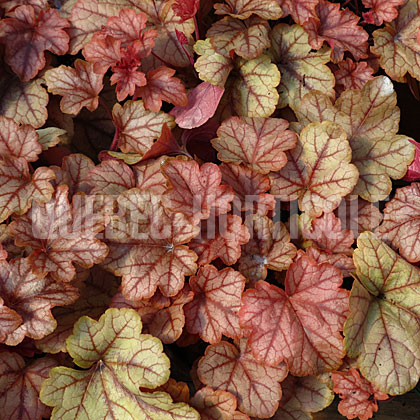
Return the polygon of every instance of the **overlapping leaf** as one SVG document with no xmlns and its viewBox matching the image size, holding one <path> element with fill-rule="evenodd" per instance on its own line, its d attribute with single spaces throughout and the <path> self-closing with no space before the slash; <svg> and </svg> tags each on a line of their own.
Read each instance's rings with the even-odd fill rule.
<svg viewBox="0 0 420 420">
<path fill-rule="evenodd" d="M 247 342 L 243 338 L 240 342 L 239 350 L 235 345 L 225 341 L 207 347 L 204 355 L 200 360 L 198 366 L 198 376 L 203 383 L 217 390 L 227 391 L 233 394 L 237 399 L 239 409 L 248 415 L 266 418 L 272 416 L 278 407 L 282 392 L 279 383 L 287 376 L 287 369 L 284 363 L 274 367 L 258 363 L 247 347 Z"/>
<path fill-rule="evenodd" d="M 311 122 L 327 120 L 336 122 L 346 131 L 348 140 L 352 151 L 352 162 L 357 168 L 359 172 L 359 179 L 353 193 L 360 195 L 363 199 L 373 202 L 385 199 L 391 190 L 392 186 L 390 178 L 398 179 L 403 177 L 414 156 L 414 146 L 408 141 L 408 137 L 401 135 L 397 135 L 400 111 L 396 104 L 396 97 L 391 80 L 382 76 L 367 82 L 362 91 L 354 90 L 345 91 L 333 105 L 327 96 L 318 92 L 312 92 L 307 95 L 297 111 L 297 115 L 303 127 Z"/>
<path fill-rule="evenodd" d="M 282 361 L 286 361 L 291 373 L 298 376 L 312 375 L 335 369 L 341 364 L 341 359 L 345 356 L 343 341 L 340 333 L 348 311 L 348 292 L 339 288 L 342 282 L 342 275 L 337 268 L 327 263 L 318 265 L 311 257 L 303 256 L 290 266 L 286 277 L 284 290 L 263 281 L 258 282 L 255 289 L 248 289 L 243 296 L 243 304 L 239 316 L 241 327 L 250 331 L 249 344 L 256 359 L 270 365 L 276 365 Z"/>
<path fill-rule="evenodd" d="M 283 11 L 283 17 L 284 17 L 290 14 L 295 22 L 301 25 L 307 20 L 311 17 L 316 17 L 316 13 L 315 8 L 319 1 L 320 0 L 278 0 L 279 3 Z"/>
<path fill-rule="evenodd" d="M 370 232 L 363 232 L 358 239 L 358 247 L 353 256 L 357 271 L 358 280 L 354 282 L 350 297 L 350 306 L 351 312 L 344 328 L 346 350 L 349 357 L 358 357 L 358 366 L 363 376 L 375 386 L 377 390 L 393 395 L 405 394 L 416 385 L 420 376 L 420 326 L 418 322 L 419 313 L 420 280 L 418 270 L 403 259 Z"/>
<path fill-rule="evenodd" d="M 320 90 L 330 97 L 334 97 L 334 76 L 331 71 L 326 65 L 330 59 L 330 48 L 324 47 L 315 53 L 311 51 L 312 48 L 308 41 L 308 35 L 300 25 L 295 25 L 277 24 L 270 33 L 270 37 L 272 44 L 269 53 L 272 58 L 273 62 L 277 64 L 281 74 L 281 81 L 278 88 L 280 96 L 279 98 L 278 107 L 282 108 L 288 105 L 293 109 L 296 109 L 304 95 L 312 90 Z"/>
<path fill-rule="evenodd" d="M 282 11 L 277 1 L 273 0 L 226 0 L 225 4 L 219 3 L 215 4 L 215 13 L 221 15 L 227 14 L 235 18 L 243 19 L 247 19 L 253 14 L 257 15 L 266 20 L 274 20 L 280 18 L 282 15 Z"/>
<path fill-rule="evenodd" d="M 382 25 L 384 21 L 386 22 L 390 22 L 397 18 L 399 11 L 397 8 L 405 3 L 405 0 L 362 0 L 363 5 L 370 10 L 362 15 L 367 23 L 374 24 L 378 26 Z"/>
<path fill-rule="evenodd" d="M 50 377 L 43 383 L 40 396 L 42 403 L 54 407 L 51 420 L 79 420 L 92 417 L 98 420 L 104 420 L 111 415 L 118 417 L 149 418 L 155 420 L 179 420 L 183 419 L 198 420 L 199 416 L 197 412 L 184 403 L 174 403 L 167 393 L 150 393 L 139 391 L 140 387 L 152 389 L 167 382 L 169 375 L 169 359 L 163 354 L 161 341 L 149 335 L 141 334 L 142 325 L 139 316 L 132 309 L 110 309 L 97 322 L 88 317 L 83 317 L 76 323 L 74 333 L 67 341 L 67 348 L 74 361 L 82 370 L 76 370 L 64 367 L 58 367 L 51 370 Z"/>
<path fill-rule="evenodd" d="M 345 90 L 350 89 L 362 89 L 363 87 L 368 81 L 373 79 L 373 69 L 367 64 L 369 63 L 363 61 L 359 62 L 355 62 L 348 58 L 338 64 L 338 70 L 334 72 L 335 77 L 337 85 L 343 86 Z"/>
</svg>

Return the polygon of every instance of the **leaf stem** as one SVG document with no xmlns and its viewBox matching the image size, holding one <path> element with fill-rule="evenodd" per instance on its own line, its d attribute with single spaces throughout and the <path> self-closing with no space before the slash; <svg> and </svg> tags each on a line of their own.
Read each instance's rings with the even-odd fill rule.
<svg viewBox="0 0 420 420">
<path fill-rule="evenodd" d="M 197 19 L 195 14 L 193 18 L 195 27 L 195 33 L 196 41 L 198 41 L 200 39 L 200 35 L 198 25 Z"/>
</svg>

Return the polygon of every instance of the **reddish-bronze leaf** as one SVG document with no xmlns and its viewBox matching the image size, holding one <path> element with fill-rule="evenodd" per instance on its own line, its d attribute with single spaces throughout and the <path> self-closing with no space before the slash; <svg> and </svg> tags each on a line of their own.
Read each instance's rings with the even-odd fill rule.
<svg viewBox="0 0 420 420">
<path fill-rule="evenodd" d="M 416 147 L 415 156 L 413 161 L 409 166 L 407 170 L 407 172 L 404 178 L 403 177 L 404 181 L 410 181 L 408 182 L 416 181 L 420 179 L 420 143 L 419 143 L 412 139 L 408 140 Z"/>
<path fill-rule="evenodd" d="M 345 90 L 350 89 L 362 89 L 365 84 L 370 80 L 374 78 L 372 74 L 374 71 L 368 64 L 367 62 L 355 62 L 349 58 L 348 58 L 338 64 L 338 70 L 334 72 L 335 77 L 337 85 L 341 85 Z"/>
<path fill-rule="evenodd" d="M 212 145 L 218 152 L 218 158 L 224 162 L 242 163 L 254 170 L 265 174 L 271 171 L 279 170 L 286 164 L 287 160 L 284 151 L 294 148 L 297 141 L 297 134 L 287 129 L 289 125 L 288 121 L 277 118 L 246 118 L 232 117 L 222 123 L 217 132 L 218 137 L 212 141 Z"/>
<path fill-rule="evenodd" d="M 250 330 L 249 342 L 252 352 L 258 361 L 271 365 L 276 365 L 282 361 L 286 361 L 292 374 L 298 376 L 313 375 L 338 368 L 345 354 L 341 332 L 348 313 L 348 291 L 340 289 L 342 274 L 337 268 L 327 263 L 318 265 L 311 257 L 303 256 L 290 266 L 286 277 L 284 290 L 263 281 L 258 282 L 255 289 L 248 289 L 243 296 L 243 303 L 239 315 L 241 328 Z"/>
<path fill-rule="evenodd" d="M 223 335 L 233 338 L 240 338 L 242 334 L 239 327 L 238 313 L 241 306 L 241 296 L 245 286 L 246 279 L 238 272 L 230 268 L 225 268 L 219 272 L 214 266 L 207 265 L 199 269 L 197 275 L 191 277 L 189 283 L 194 293 L 194 300 L 185 306 L 186 326 L 188 332 L 194 334 L 199 334 L 203 340 L 212 344 L 219 343 Z"/>
<path fill-rule="evenodd" d="M 121 58 L 121 40 L 118 40 L 110 36 L 103 36 L 102 33 L 95 34 L 90 42 L 86 44 L 83 50 L 83 55 L 88 62 L 93 63 L 93 69 L 96 73 L 103 74 L 109 69 L 107 68 L 114 66 Z"/>
<path fill-rule="evenodd" d="M 218 344 L 208 346 L 198 365 L 198 376 L 203 383 L 217 390 L 227 391 L 233 394 L 237 399 L 239 409 L 249 415 L 264 418 L 272 416 L 278 407 L 282 392 L 279 383 L 287 376 L 287 369 L 285 363 L 274 367 L 258 363 L 249 350 L 246 340 L 242 339 L 240 343 L 240 349 L 228 342 L 223 341 Z"/>
<path fill-rule="evenodd" d="M 18 7 L 22 5 L 29 5 L 33 7 L 36 13 L 39 13 L 42 9 L 46 9 L 48 6 L 48 0 L 0 0 L 0 3 L 1 7 L 5 9 L 6 13 L 12 12 Z"/>
<path fill-rule="evenodd" d="M 296 249 L 294 245 L 290 243 L 290 236 L 284 224 L 280 222 L 273 223 L 267 216 L 251 215 L 246 218 L 245 223 L 250 233 L 251 238 L 249 242 L 242 247 L 242 255 L 239 261 L 239 270 L 248 278 L 254 281 L 259 280 L 264 280 L 267 276 L 267 268 L 278 271 L 287 270 L 296 254 Z"/>
<path fill-rule="evenodd" d="M 47 50 L 57 54 L 62 55 L 67 52 L 69 45 L 69 37 L 67 33 L 64 29 L 70 26 L 68 21 L 60 16 L 57 10 L 48 8 L 40 11 L 38 17 L 35 16 L 35 12 L 33 7 L 29 5 L 27 6 L 21 6 L 14 10 L 11 16 L 0 21 L 0 42 L 6 45 L 6 51 L 5 60 L 12 68 L 17 75 L 24 81 L 28 81 L 37 75 L 38 71 L 43 69 L 46 63 L 44 53 Z"/>
<path fill-rule="evenodd" d="M 334 392 L 338 394 L 342 401 L 338 404 L 338 409 L 341 414 L 349 419 L 353 419 L 357 417 L 361 420 L 369 420 L 378 409 L 377 400 L 385 400 L 389 398 L 387 394 L 379 391 L 368 381 L 359 374 L 358 370 L 352 368 L 348 371 L 341 371 L 333 372 L 331 376 L 334 384 Z"/>
<path fill-rule="evenodd" d="M 332 254 L 321 250 L 316 247 L 310 246 L 306 251 L 306 255 L 312 257 L 318 264 L 327 263 L 331 264 L 341 270 L 343 277 L 347 277 L 351 276 L 351 273 L 354 272 L 355 268 L 352 258 L 346 255 L 342 254 Z"/>
<path fill-rule="evenodd" d="M 340 10 L 340 4 L 336 3 L 332 3 L 326 0 L 320 0 L 316 7 L 317 18 L 309 18 L 303 25 L 304 29 L 308 32 L 310 45 L 316 49 L 320 49 L 325 40 L 331 46 L 332 52 L 332 61 L 337 62 L 342 60 L 345 51 L 349 51 L 356 60 L 367 57 L 367 42 L 369 35 L 362 27 L 358 25 L 359 17 L 348 9 Z"/>
<path fill-rule="evenodd" d="M 3 341 L 8 345 L 17 345 L 23 340 L 25 336 L 36 339 L 41 339 L 53 331 L 57 324 L 51 313 L 51 309 L 55 306 L 62 305 L 67 305 L 72 303 L 78 298 L 78 289 L 68 284 L 58 283 L 48 276 L 35 274 L 31 269 L 31 265 L 27 258 L 19 258 L 13 260 L 9 263 L 6 261 L 0 261 L 0 293 L 4 301 L 4 306 L 11 308 L 21 317 L 21 324 L 16 328 L 8 333 Z M 3 330 L 1 336 L 6 335 Z"/>
<path fill-rule="evenodd" d="M 30 262 L 36 273 L 48 273 L 57 281 L 70 281 L 75 275 L 74 263 L 88 268 L 104 259 L 108 251 L 106 245 L 94 237 L 104 228 L 104 221 L 102 215 L 94 213 L 93 201 L 83 195 L 74 195 L 71 205 L 68 200 L 68 187 L 64 185 L 59 185 L 56 190 L 54 197 L 48 202 L 44 204 L 33 204 L 31 210 L 25 215 L 17 218 L 9 227 L 10 232 L 15 235 L 15 243 L 20 246 L 29 246 L 33 249 L 29 257 Z"/>
<path fill-rule="evenodd" d="M 183 22 L 195 16 L 197 12 L 200 7 L 200 0 L 176 0 L 173 5 L 172 7 L 176 15 L 181 18 L 181 22 Z"/>
<path fill-rule="evenodd" d="M 320 0 L 278 0 L 279 3 L 283 11 L 283 17 L 284 17 L 290 14 L 295 22 L 301 25 L 305 22 L 311 17 L 316 17 L 316 13 L 315 8 L 319 1 Z"/>
<path fill-rule="evenodd" d="M 174 402 L 183 402 L 187 403 L 190 401 L 189 390 L 188 385 L 184 382 L 175 381 L 173 378 L 169 378 L 168 382 L 160 387 L 156 388 L 156 391 L 162 391 L 167 393 L 170 395 Z"/>
<path fill-rule="evenodd" d="M 43 357 L 26 366 L 23 358 L 18 354 L 5 351 L 0 353 L 0 405 L 1 415 L 4 419 L 13 420 L 41 420 L 50 416 L 50 408 L 45 406 L 39 399 L 39 394 L 43 381 L 47 379 L 52 368 L 58 365 L 57 361 L 49 357 Z"/>
<path fill-rule="evenodd" d="M 405 3 L 405 0 L 362 0 L 363 5 L 370 10 L 364 14 L 363 12 L 363 17 L 368 24 L 374 24 L 378 26 L 382 25 L 384 21 L 386 22 L 390 22 L 397 18 L 399 12 L 397 8 Z"/>
<path fill-rule="evenodd" d="M 227 213 L 231 208 L 230 202 L 234 199 L 232 188 L 226 185 L 220 185 L 222 176 L 218 166 L 211 163 L 205 163 L 200 168 L 196 161 L 191 161 L 175 159 L 170 159 L 163 165 L 162 170 L 165 175 L 168 179 L 170 184 L 170 188 L 163 196 L 163 203 L 169 210 L 181 212 L 196 224 L 201 220 L 209 218 L 212 211 L 216 215 Z"/>
</svg>

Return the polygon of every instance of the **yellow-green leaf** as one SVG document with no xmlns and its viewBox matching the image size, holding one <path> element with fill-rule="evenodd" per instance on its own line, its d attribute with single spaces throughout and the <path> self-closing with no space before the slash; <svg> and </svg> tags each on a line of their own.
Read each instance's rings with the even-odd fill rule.
<svg viewBox="0 0 420 420">
<path fill-rule="evenodd" d="M 150 393 L 139 391 L 140 387 L 153 389 L 167 382 L 169 375 L 169 360 L 162 351 L 163 347 L 159 339 L 141 333 L 142 325 L 139 315 L 133 309 L 108 309 L 98 322 L 84 315 L 75 325 L 73 335 L 67 339 L 67 349 L 77 365 L 90 370 L 76 370 L 61 366 L 51 370 L 49 379 L 44 382 L 39 396 L 43 403 L 54 408 L 50 420 L 103 420 L 113 418 L 121 420 L 135 420 L 139 419 L 162 420 L 199 420 L 199 414 L 185 403 L 174 403 L 168 394 L 161 392 Z"/>
<path fill-rule="evenodd" d="M 418 269 L 407 262 L 370 232 L 363 232 L 358 239 L 358 247 L 354 252 L 353 257 L 357 272 L 357 278 L 354 283 L 350 298 L 351 313 L 344 326 L 345 344 L 348 356 L 358 358 L 358 366 L 364 377 L 374 384 L 381 391 L 393 395 L 403 394 L 415 387 L 420 377 L 420 278 Z"/>
</svg>

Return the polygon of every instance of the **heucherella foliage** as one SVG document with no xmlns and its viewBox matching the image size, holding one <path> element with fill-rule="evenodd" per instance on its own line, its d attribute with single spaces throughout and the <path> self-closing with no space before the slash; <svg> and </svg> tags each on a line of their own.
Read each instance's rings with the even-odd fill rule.
<svg viewBox="0 0 420 420">
<path fill-rule="evenodd" d="M 369 420 L 381 407 L 382 402 L 414 390 L 420 379 L 420 183 L 420 152 L 416 102 L 420 99 L 420 0 L 45 0 L 0 0 L 0 381 L 0 417 L 10 420 L 97 420 L 113 418 L 120 420 L 309 420 L 321 410 L 338 411 L 331 401 L 339 396 L 338 412 L 350 419 Z"/>
</svg>

